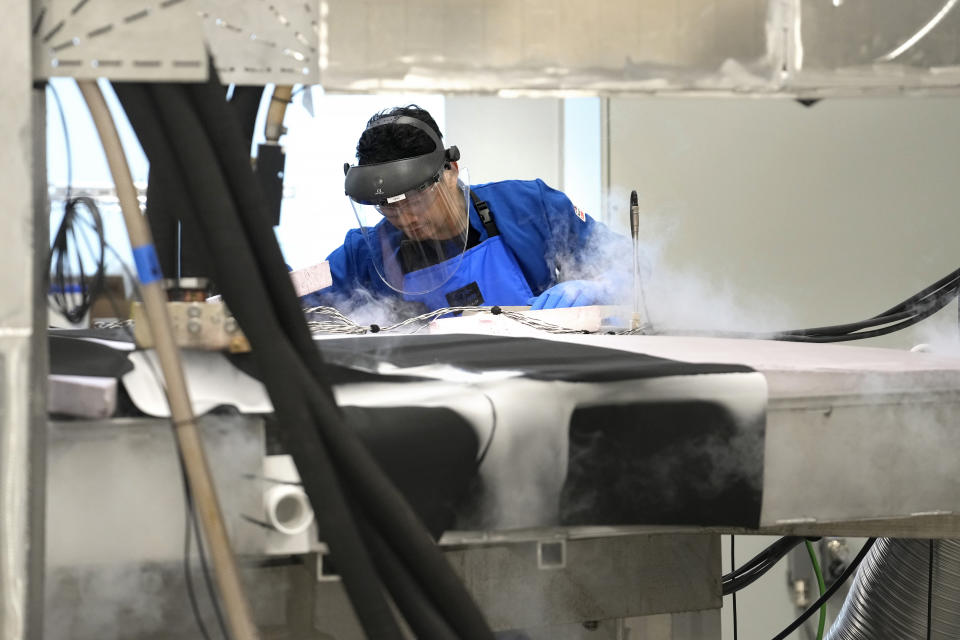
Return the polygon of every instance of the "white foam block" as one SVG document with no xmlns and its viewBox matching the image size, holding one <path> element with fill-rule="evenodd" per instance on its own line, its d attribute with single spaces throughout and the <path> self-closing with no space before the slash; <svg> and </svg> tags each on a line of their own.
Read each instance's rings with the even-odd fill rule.
<svg viewBox="0 0 960 640">
<path fill-rule="evenodd" d="M 48 390 L 47 403 L 49 412 L 87 418 L 104 418 L 112 416 L 116 410 L 117 402 L 117 382 L 116 378 L 51 374 L 48 378 Z"/>
<path fill-rule="evenodd" d="M 324 261 L 318 264 L 291 272 L 290 276 L 296 292 L 298 296 L 301 296 L 318 291 L 332 285 L 332 278 L 328 261 Z"/>
</svg>

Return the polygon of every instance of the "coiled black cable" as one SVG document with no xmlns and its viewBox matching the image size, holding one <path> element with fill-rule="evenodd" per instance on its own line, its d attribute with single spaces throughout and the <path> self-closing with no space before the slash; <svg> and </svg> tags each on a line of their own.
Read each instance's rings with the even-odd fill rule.
<svg viewBox="0 0 960 640">
<path fill-rule="evenodd" d="M 49 276 L 50 280 L 49 305 L 73 324 L 78 324 L 86 317 L 94 301 L 104 288 L 106 244 L 102 219 L 96 204 L 91 198 L 82 196 L 70 198 L 66 203 L 64 215 L 51 246 L 49 265 Z M 79 219 L 84 209 L 91 219 L 90 223 L 97 238 L 98 249 L 93 256 L 86 254 L 84 248 L 90 249 L 90 244 L 84 235 L 85 231 L 79 228 Z M 90 259 L 94 261 L 93 272 L 88 274 Z"/>
</svg>

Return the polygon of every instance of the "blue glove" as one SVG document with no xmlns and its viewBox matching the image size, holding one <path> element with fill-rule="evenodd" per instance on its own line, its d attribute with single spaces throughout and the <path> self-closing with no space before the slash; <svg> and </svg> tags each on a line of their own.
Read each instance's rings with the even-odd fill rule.
<svg viewBox="0 0 960 640">
<path fill-rule="evenodd" d="M 575 307 L 596 304 L 603 297 L 604 289 L 598 282 L 583 280 L 570 280 L 558 284 L 545 291 L 535 298 L 531 298 L 528 302 L 531 306 L 531 310 Z"/>
</svg>

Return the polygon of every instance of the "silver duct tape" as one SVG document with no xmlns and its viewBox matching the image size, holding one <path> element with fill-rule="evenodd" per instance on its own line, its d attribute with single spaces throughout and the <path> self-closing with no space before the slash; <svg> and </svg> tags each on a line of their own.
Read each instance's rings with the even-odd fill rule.
<svg viewBox="0 0 960 640">
<path fill-rule="evenodd" d="M 932 590 L 928 589 L 930 564 L 929 541 L 882 538 L 877 541 L 864 560 L 838 618 L 827 636 L 827 640 L 878 640 L 928 637 L 928 593 L 932 593 L 930 620 L 931 638 L 946 639 L 960 637 L 960 609 L 956 605 L 960 600 L 960 540 L 934 540 Z"/>
</svg>

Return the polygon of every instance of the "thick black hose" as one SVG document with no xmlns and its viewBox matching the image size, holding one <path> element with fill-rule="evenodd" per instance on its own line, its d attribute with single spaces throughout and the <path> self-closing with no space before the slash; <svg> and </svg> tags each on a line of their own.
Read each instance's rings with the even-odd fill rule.
<svg viewBox="0 0 960 640">
<path fill-rule="evenodd" d="M 420 586 L 394 552 L 378 532 L 371 527 L 361 525 L 365 539 L 378 565 L 386 569 L 383 573 L 384 579 L 397 606 L 401 610 L 415 637 L 433 640 L 457 640 L 458 637 L 424 592 Z"/>
<path fill-rule="evenodd" d="M 371 523 L 380 530 L 391 531 L 389 542 L 411 572 L 418 576 L 420 583 L 433 601 L 439 606 L 460 637 L 466 639 L 487 640 L 493 636 L 483 616 L 461 581 L 430 537 L 419 518 L 380 469 L 361 441 L 356 438 L 333 437 L 328 440 L 332 455 L 338 460 L 350 461 L 356 465 L 343 470 L 351 489 L 369 510 L 365 511 L 371 519 Z M 316 407 L 324 401 L 318 394 L 309 397 Z"/>
<path fill-rule="evenodd" d="M 207 240 L 224 296 L 251 342 L 261 347 L 253 351 L 264 373 L 278 413 L 291 435 L 287 444 L 302 474 L 311 499 L 325 506 L 317 511 L 318 523 L 333 554 L 342 566 L 345 585 L 367 634 L 375 638 L 397 638 L 401 637 L 370 560 L 360 544 L 324 446 L 313 426 L 309 409 L 297 395 L 298 385 L 288 385 L 283 382 L 290 369 L 289 362 L 297 360 L 296 353 L 280 334 L 272 309 L 265 301 L 264 287 L 247 245 L 235 220 L 236 214 L 209 147 L 181 87 L 154 85 L 148 90 L 140 86 L 119 85 L 118 92 L 151 162 L 166 162 L 172 167 L 182 167 L 176 173 L 205 215 L 195 217 Z M 181 149 L 178 159 L 166 139 L 190 141 L 191 149 Z M 157 93 L 157 102 L 150 97 L 149 91 Z M 188 215 L 195 213 L 192 208 L 183 212 Z"/>
<path fill-rule="evenodd" d="M 416 550 L 412 557 L 407 554 L 400 553 L 428 581 L 425 587 L 433 587 L 434 580 L 441 586 L 432 589 L 438 602 L 451 601 L 444 610 L 448 618 L 458 618 L 463 637 L 489 638 L 490 634 L 478 610 L 416 517 L 382 473 L 355 434 L 340 423 L 341 417 L 337 408 L 331 403 L 329 391 L 322 388 L 308 372 L 299 370 L 304 366 L 301 358 L 313 359 L 316 367 L 321 362 L 311 340 L 307 349 L 298 353 L 296 349 L 277 372 L 267 363 L 263 364 L 266 379 L 281 380 L 285 377 L 310 382 L 304 390 L 312 405 L 312 414 L 319 418 L 324 426 L 324 437 L 330 439 L 330 431 L 336 434 L 332 439 L 339 442 L 338 451 L 351 451 L 362 459 L 361 464 L 353 464 L 352 458 L 340 459 L 341 453 L 335 453 L 335 458 L 341 461 L 339 467 L 351 476 L 347 481 L 353 490 L 355 478 L 359 477 L 363 486 L 373 486 L 373 504 L 382 506 L 372 508 L 374 520 L 382 524 L 386 513 L 386 528 L 391 531 L 391 541 L 404 537 L 400 532 L 394 533 L 396 523 L 390 521 L 390 514 L 401 514 L 401 529 L 419 540 L 405 540 L 399 548 Z M 288 324 L 288 337 L 305 336 L 309 339 L 300 309 L 296 301 L 271 230 L 260 228 L 265 222 L 257 213 L 256 207 L 238 209 L 245 219 L 244 224 L 247 237 L 257 239 L 268 237 L 271 242 L 267 244 L 268 256 L 272 245 L 273 263 L 282 267 L 271 271 L 270 261 L 262 262 L 262 252 L 253 275 L 255 282 L 246 280 L 250 268 L 236 273 L 232 268 L 228 278 L 223 280 L 225 298 L 246 332 L 248 322 L 261 322 L 267 318 L 257 318 L 257 312 L 275 318 L 273 305 L 261 306 L 250 320 L 245 309 L 247 301 L 263 301 L 254 294 L 264 285 L 257 278 L 265 272 L 283 277 L 272 280 L 280 286 L 267 288 L 281 303 L 285 297 L 292 302 L 296 312 L 295 320 Z M 225 250 L 229 254 L 242 253 L 242 248 L 229 246 L 237 232 L 236 222 L 217 225 L 221 217 L 217 214 L 214 221 L 206 220 L 218 209 L 216 201 L 201 206 L 207 213 L 203 216 L 208 237 L 213 236 L 213 242 L 228 245 L 213 251 L 218 254 Z M 304 447 L 289 443 L 300 469 L 317 467 L 317 460 L 310 455 L 297 456 L 296 452 Z M 182 97 L 170 94 L 170 88 L 157 87 L 154 91 L 163 93 L 156 98 L 163 105 L 182 102 Z M 201 162 L 191 152 L 185 160 L 216 168 L 217 162 L 208 158 Z M 272 394 L 284 395 L 289 389 L 269 386 Z M 279 416 L 287 412 L 282 401 L 276 401 Z M 202 190 L 204 183 L 202 179 L 192 190 Z M 309 493 L 312 482 L 305 477 L 305 486 Z M 230 293 L 229 289 L 238 285 L 242 291 Z M 292 345 L 284 341 L 283 350 L 291 349 Z M 267 349 L 255 347 L 255 355 Z M 365 491 L 365 503 L 369 501 L 370 493 Z M 371 476 L 379 481 L 369 482 Z M 349 576 L 344 576 L 346 582 L 350 583 Z M 343 564 L 343 559 L 338 556 L 338 562 Z M 297 331 L 298 323 L 303 332 Z M 198 175 L 204 168 L 198 167 Z M 248 335 L 254 343 L 254 335 Z M 290 291 L 284 292 L 283 285 Z"/>
<path fill-rule="evenodd" d="M 483 616 L 415 513 L 387 477 L 354 431 L 346 427 L 329 391 L 323 386 L 324 378 L 320 355 L 312 340 L 269 223 L 257 207 L 249 163 L 242 161 L 241 149 L 237 143 L 239 132 L 218 96 L 222 94 L 209 84 L 192 86 L 194 102 L 214 146 L 230 159 L 221 165 L 234 193 L 241 194 L 238 210 L 262 274 L 267 281 L 267 290 L 285 333 L 317 383 L 307 391 L 314 414 L 324 426 L 323 436 L 346 482 L 363 506 L 363 511 L 375 526 L 391 533 L 390 542 L 430 596 L 463 638 L 490 638 L 490 632 Z"/>
<path fill-rule="evenodd" d="M 242 132 L 238 122 L 222 99 L 222 88 L 212 79 L 208 83 L 189 86 L 188 93 L 213 148 L 221 151 L 217 159 L 231 193 L 237 196 L 237 212 L 260 273 L 264 279 L 271 306 L 285 334 L 307 363 L 309 369 L 323 382 L 323 373 L 319 351 L 315 346 L 308 328 L 303 318 L 303 314 L 266 212 L 262 194 L 253 175 L 248 158 L 250 151 L 242 146 Z M 216 76 L 211 68 L 211 79 Z"/>
</svg>

